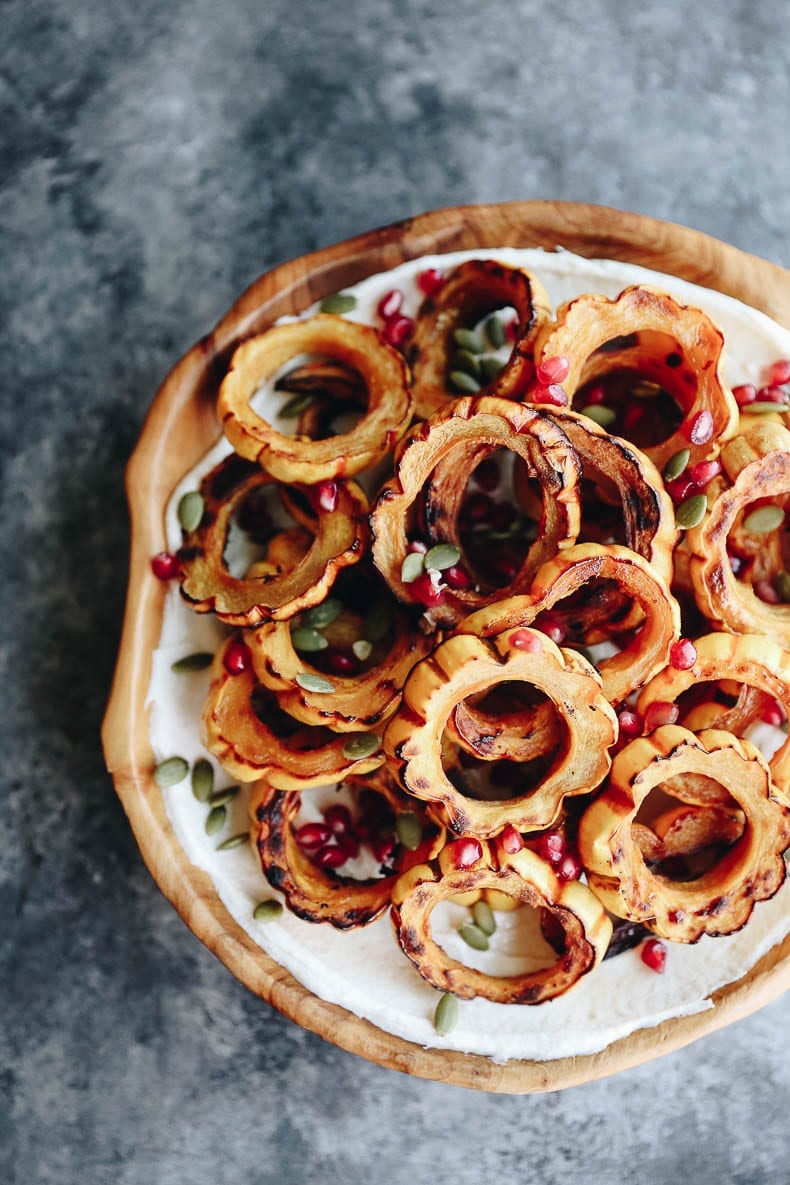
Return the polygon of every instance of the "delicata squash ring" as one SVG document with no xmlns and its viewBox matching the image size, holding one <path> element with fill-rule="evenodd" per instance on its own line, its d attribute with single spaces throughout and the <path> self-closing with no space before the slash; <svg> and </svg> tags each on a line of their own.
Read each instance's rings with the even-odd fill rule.
<svg viewBox="0 0 790 1185">
<path fill-rule="evenodd" d="M 202 713 L 202 727 L 205 745 L 231 777 L 245 783 L 264 779 L 273 787 L 285 790 L 298 790 L 330 784 L 353 774 L 363 774 L 384 765 L 384 753 L 379 749 L 361 759 L 347 758 L 342 751 L 350 739 L 348 735 L 335 734 L 324 728 L 299 727 L 286 737 L 282 728 L 270 727 L 255 710 L 255 697 L 262 696 L 275 715 L 279 714 L 276 696 L 261 687 L 251 669 L 232 676 L 224 669 L 223 660 L 226 650 L 239 639 L 232 637 L 217 654 L 212 670 L 212 680 Z"/>
<path fill-rule="evenodd" d="M 630 741 L 615 757 L 608 785 L 581 817 L 578 836 L 579 851 L 592 889 L 611 913 L 645 924 L 666 939 L 688 943 L 697 941 L 703 934 L 720 935 L 736 932 L 749 920 L 756 902 L 772 897 L 786 879 L 783 853 L 790 844 L 790 812 L 771 796 L 772 786 L 769 767 L 755 746 L 722 730 L 705 730 L 698 735 L 675 725 L 664 725 L 649 736 Z M 681 775 L 692 772 L 715 780 L 727 790 L 746 815 L 744 831 L 727 853 L 693 881 L 673 881 L 650 870 L 632 832 L 635 816 L 650 791 L 673 778 L 673 793 L 678 797 L 683 793 Z"/>
<path fill-rule="evenodd" d="M 575 542 L 580 524 L 579 484 L 580 464 L 564 433 L 546 417 L 526 405 L 489 397 L 461 398 L 441 409 L 431 420 L 415 426 L 396 451 L 395 476 L 382 487 L 371 516 L 374 562 L 399 600 L 416 603 L 414 591 L 401 578 L 401 568 L 409 546 L 405 525 L 411 510 L 417 505 L 435 470 L 441 465 L 443 472 L 442 490 L 430 490 L 431 509 L 426 526 L 434 542 L 460 543 L 458 518 L 469 474 L 475 463 L 498 448 L 508 449 L 524 460 L 542 487 L 542 513 L 537 540 L 530 547 L 520 570 L 508 586 L 483 593 L 472 588 L 447 590 L 444 604 L 428 612 L 429 619 L 441 627 L 455 625 L 471 610 L 525 589 L 540 565 L 561 549 Z"/>
<path fill-rule="evenodd" d="M 771 639 L 761 635 L 734 635 L 718 633 L 695 638 L 696 660 L 689 670 L 680 671 L 668 666 L 651 680 L 641 692 L 637 701 L 637 709 L 643 717 L 650 704 L 657 702 L 674 702 L 692 687 L 704 682 L 718 682 L 724 680 L 734 684 L 741 684 L 764 692 L 779 702 L 790 718 L 790 653 Z M 784 801 L 790 800 L 790 735 L 768 761 L 777 795 Z"/>
<path fill-rule="evenodd" d="M 564 798 L 589 793 L 605 778 L 611 764 L 608 749 L 617 737 L 617 718 L 601 690 L 598 673 L 579 654 L 561 649 L 538 631 L 508 630 L 489 640 L 460 634 L 443 641 L 429 657 L 416 664 L 405 683 L 402 704 L 387 726 L 383 743 L 405 788 L 417 798 L 442 805 L 439 815 L 454 832 L 485 838 L 498 834 L 508 822 L 521 831 L 539 830 L 552 825 L 560 812 Z M 479 801 L 461 794 L 447 776 L 442 760 L 442 738 L 448 721 L 457 705 L 468 697 L 483 693 L 503 683 L 517 681 L 536 688 L 552 701 L 565 731 L 554 765 L 536 787 L 506 801 Z M 538 650 L 527 650 L 511 645 L 512 635 L 529 633 Z"/>
<path fill-rule="evenodd" d="M 691 552 L 690 571 L 696 601 L 700 610 L 716 627 L 738 633 L 766 633 L 790 648 L 790 605 L 768 603 L 757 596 L 748 582 L 736 578 L 727 553 L 727 540 L 742 512 L 757 499 L 772 498 L 785 502 L 790 494 L 790 433 L 778 423 L 758 423 L 723 447 L 721 458 L 723 466 L 733 484 L 718 495 L 704 521 L 686 535 Z M 769 542 L 769 536 L 759 535 L 763 549 Z M 781 555 L 780 540 L 777 549 Z"/>
<path fill-rule="evenodd" d="M 202 519 L 196 530 L 185 533 L 179 556 L 182 571 L 181 590 L 183 596 L 197 612 L 214 612 L 219 619 L 231 625 L 250 626 L 271 618 L 286 619 L 324 599 L 338 572 L 362 558 L 367 538 L 367 499 L 356 483 L 337 482 L 337 507 L 332 511 L 319 510 L 316 517 L 315 536 L 306 554 L 292 568 L 276 573 L 267 570 L 259 576 L 233 577 L 223 559 L 234 513 L 254 491 L 273 482 L 273 478 L 232 453 L 206 476 L 199 486 L 205 504 Z"/>
<path fill-rule="evenodd" d="M 524 393 L 534 372 L 533 349 L 536 329 L 550 318 L 550 300 L 541 282 L 529 272 L 502 264 L 494 260 L 468 260 L 447 273 L 439 292 L 425 299 L 419 310 L 410 344 L 406 352 L 413 376 L 413 390 L 417 414 L 425 419 L 458 394 L 450 387 L 449 376 L 451 354 L 457 349 L 452 336 L 456 330 L 474 326 L 488 314 L 504 307 L 514 307 L 518 318 L 518 334 L 509 359 L 498 374 L 484 389 L 488 395 L 517 399 Z"/>
<path fill-rule="evenodd" d="M 701 310 L 685 306 L 660 289 L 645 285 L 628 286 L 615 300 L 596 294 L 583 295 L 563 304 L 556 312 L 556 321 L 540 328 L 535 347 L 535 363 L 559 355 L 569 360 L 570 370 L 562 385 L 570 400 L 586 383 L 617 370 L 635 370 L 642 378 L 658 383 L 674 397 L 684 413 L 682 424 L 663 442 L 643 449 L 660 470 L 679 449 L 690 448 L 692 463 L 708 458 L 716 442 L 730 438 L 738 428 L 738 407 L 724 380 L 722 362 L 724 336 Z M 692 423 L 701 412 L 711 413 L 713 430 L 704 443 L 696 444 L 688 438 Z M 625 339 L 620 349 L 609 348 L 620 339 Z"/>
<path fill-rule="evenodd" d="M 317 315 L 308 319 L 279 325 L 242 343 L 235 351 L 219 392 L 218 413 L 226 436 L 239 454 L 260 464 L 268 473 L 282 481 L 312 484 L 342 476 L 352 476 L 381 459 L 405 431 L 412 414 L 406 364 L 398 352 L 386 344 L 375 329 L 332 315 Z M 298 439 L 281 434 L 249 407 L 256 390 L 294 357 L 301 354 L 321 354 L 360 373 L 367 392 L 367 410 L 352 431 L 318 441 Z"/>
<path fill-rule="evenodd" d="M 445 848 L 434 861 L 414 866 L 398 879 L 393 889 L 391 918 L 398 942 L 424 979 L 441 991 L 448 991 L 463 999 L 481 997 L 498 1003 L 537 1005 L 563 994 L 603 959 L 612 933 L 612 924 L 596 897 L 579 881 L 561 882 L 548 862 L 526 847 L 513 854 L 506 852 L 499 840 L 481 844 L 483 855 L 470 867 L 458 871 L 447 861 Z M 551 967 L 514 976 L 492 976 L 452 959 L 432 937 L 430 923 L 432 911 L 444 899 L 486 889 L 506 894 L 518 903 L 549 911 L 565 932 L 566 950 Z"/>
</svg>

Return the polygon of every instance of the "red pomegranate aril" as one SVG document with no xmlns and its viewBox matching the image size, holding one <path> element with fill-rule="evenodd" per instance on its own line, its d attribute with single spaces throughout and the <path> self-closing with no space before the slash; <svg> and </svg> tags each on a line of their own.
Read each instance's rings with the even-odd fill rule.
<svg viewBox="0 0 790 1185">
<path fill-rule="evenodd" d="M 647 707 L 644 718 L 644 725 L 647 733 L 651 733 L 663 725 L 676 723 L 679 715 L 679 710 L 676 704 L 668 701 L 655 701 Z"/>
<path fill-rule="evenodd" d="M 762 579 L 755 582 L 753 586 L 755 595 L 763 602 L 769 604 L 779 604 L 781 599 L 778 593 L 769 580 Z"/>
<path fill-rule="evenodd" d="M 743 384 L 733 388 L 732 391 L 735 400 L 739 407 L 743 407 L 757 400 L 757 388 L 752 384 Z"/>
<path fill-rule="evenodd" d="M 359 854 L 360 844 L 355 834 L 337 835 L 337 845 L 345 854 L 347 859 L 351 859 L 356 858 Z"/>
<path fill-rule="evenodd" d="M 721 473 L 722 469 L 721 463 L 717 460 L 700 462 L 690 467 L 685 473 L 697 489 L 704 489 L 710 482 L 715 477 Z"/>
<path fill-rule="evenodd" d="M 509 637 L 509 647 L 519 650 L 532 653 L 540 653 L 543 649 L 543 644 L 540 638 L 527 629 L 518 629 Z"/>
<path fill-rule="evenodd" d="M 415 553 L 420 554 L 425 554 L 428 549 L 426 544 L 418 539 L 413 541 L 410 541 L 407 547 L 407 553 L 411 554 Z"/>
<path fill-rule="evenodd" d="M 656 938 L 650 938 L 644 942 L 640 948 L 640 956 L 644 964 L 652 971 L 660 974 L 665 971 L 667 948 L 664 942 Z"/>
<path fill-rule="evenodd" d="M 499 486 L 501 477 L 499 468 L 495 460 L 491 459 L 486 459 L 480 463 L 474 471 L 473 476 L 474 482 L 483 490 L 490 493 Z"/>
<path fill-rule="evenodd" d="M 698 487 L 688 474 L 689 473 L 685 473 L 678 477 L 665 483 L 665 487 L 672 500 L 676 505 L 680 504 L 697 491 Z"/>
<path fill-rule="evenodd" d="M 782 385 L 790 383 L 790 359 L 781 359 L 773 363 L 768 371 L 768 383 L 772 385 Z"/>
<path fill-rule="evenodd" d="M 223 665 L 227 673 L 232 676 L 237 676 L 249 670 L 252 664 L 252 654 L 246 643 L 240 641 L 231 644 L 225 652 L 223 658 Z"/>
<path fill-rule="evenodd" d="M 382 332 L 383 339 L 391 346 L 398 349 L 404 345 L 411 335 L 414 327 L 414 319 L 404 316 L 396 316 L 385 323 Z"/>
<path fill-rule="evenodd" d="M 584 392 L 583 398 L 580 396 L 579 402 L 585 406 L 597 406 L 603 404 L 607 398 L 607 393 L 605 387 L 601 384 L 595 384 Z"/>
<path fill-rule="evenodd" d="M 786 718 L 784 712 L 778 703 L 775 700 L 774 703 L 768 706 L 762 714 L 760 719 L 765 723 L 777 727 L 781 727 Z"/>
<path fill-rule="evenodd" d="M 415 580 L 410 583 L 409 588 L 414 598 L 420 603 L 427 607 L 433 607 L 441 605 L 445 601 L 446 591 L 439 574 L 431 569 L 420 574 Z"/>
<path fill-rule="evenodd" d="M 306 823 L 295 830 L 295 838 L 298 846 L 307 852 L 316 852 L 331 840 L 332 834 L 330 827 L 320 823 Z"/>
<path fill-rule="evenodd" d="M 400 312 L 403 302 L 403 293 L 398 289 L 393 289 L 386 293 L 380 300 L 377 306 L 377 313 L 380 318 L 386 322 L 391 320 Z"/>
<path fill-rule="evenodd" d="M 328 844 L 318 850 L 313 859 L 316 864 L 322 868 L 334 869 L 339 867 L 347 861 L 348 857 L 344 849 L 337 845 L 330 845 Z"/>
<path fill-rule="evenodd" d="M 417 276 L 417 285 L 420 290 L 425 296 L 430 297 L 436 294 L 443 286 L 445 282 L 445 274 L 441 269 L 435 268 L 429 268 L 420 272 Z"/>
<path fill-rule="evenodd" d="M 567 853 L 567 848 L 565 837 L 559 832 L 550 832 L 540 837 L 538 844 L 538 854 L 545 860 L 554 865 L 559 865 Z"/>
<path fill-rule="evenodd" d="M 686 638 L 681 638 L 670 647 L 670 664 L 673 669 L 680 671 L 685 671 L 691 669 L 695 664 L 697 657 L 697 652 L 696 648 L 691 640 Z"/>
<path fill-rule="evenodd" d="M 564 641 L 567 636 L 567 631 L 559 617 L 549 611 L 539 614 L 534 623 L 535 628 L 539 630 L 552 640 L 555 644 L 559 645 Z"/>
<path fill-rule="evenodd" d="M 642 735 L 644 724 L 642 716 L 637 712 L 630 709 L 624 709 L 618 714 L 619 728 L 619 735 L 621 739 L 632 739 Z"/>
<path fill-rule="evenodd" d="M 460 565 L 453 565 L 451 568 L 445 569 L 443 573 L 444 579 L 448 587 L 454 590 L 459 590 L 468 589 L 473 583 L 472 579 L 468 572 Z"/>
<path fill-rule="evenodd" d="M 476 523 L 488 521 L 496 504 L 486 493 L 477 492 L 470 495 L 464 500 L 461 511 L 462 517 Z"/>
<path fill-rule="evenodd" d="M 351 674 L 358 668 L 357 660 L 352 656 L 341 651 L 335 651 L 325 655 L 324 664 L 331 672 L 342 676 Z"/>
<path fill-rule="evenodd" d="M 714 430 L 713 418 L 710 411 L 704 409 L 694 416 L 685 429 L 685 434 L 692 445 L 699 446 L 706 444 L 712 439 Z"/>
<path fill-rule="evenodd" d="M 517 575 L 519 570 L 516 564 L 506 558 L 501 558 L 494 563 L 493 568 L 493 574 L 505 585 L 512 583 Z"/>
<path fill-rule="evenodd" d="M 508 823 L 505 826 L 501 834 L 500 839 L 503 848 L 509 854 L 514 854 L 523 849 L 524 845 L 521 835 L 518 831 L 512 824 Z"/>
<path fill-rule="evenodd" d="M 350 833 L 353 829 L 353 825 L 351 813 L 348 807 L 341 803 L 336 803 L 329 806 L 324 812 L 324 817 L 326 824 L 335 836 L 344 836 Z"/>
<path fill-rule="evenodd" d="M 397 843 L 393 836 L 382 837 L 373 838 L 370 845 L 374 858 L 381 863 L 386 863 L 394 853 Z"/>
<path fill-rule="evenodd" d="M 633 404 L 626 409 L 623 418 L 623 433 L 627 434 L 638 429 L 648 414 L 648 409 L 643 402 Z"/>
<path fill-rule="evenodd" d="M 450 857 L 451 862 L 456 870 L 463 870 L 471 867 L 482 858 L 482 846 L 477 838 L 469 837 L 463 837 L 449 843 L 446 849 Z"/>
<path fill-rule="evenodd" d="M 331 513 L 337 509 L 338 497 L 338 492 L 337 483 L 331 479 L 320 483 L 316 486 L 315 501 L 318 508 L 326 512 Z"/>
<path fill-rule="evenodd" d="M 561 386 L 557 384 L 538 384 L 533 386 L 528 396 L 529 401 L 541 404 L 547 404 L 553 406 L 565 406 L 569 403 L 567 395 Z"/>
<path fill-rule="evenodd" d="M 560 862 L 556 870 L 559 879 L 565 882 L 573 880 L 578 880 L 584 870 L 578 858 L 573 853 L 567 853 Z"/>
<path fill-rule="evenodd" d="M 152 557 L 151 562 L 151 568 L 156 578 L 162 581 L 167 581 L 178 578 L 181 573 L 181 567 L 180 562 L 177 556 L 167 552 L 162 552 Z"/>
<path fill-rule="evenodd" d="M 768 385 L 758 390 L 757 395 L 757 401 L 762 402 L 788 403 L 788 393 L 781 387 L 774 385 Z"/>
<path fill-rule="evenodd" d="M 539 384 L 548 386 L 562 383 L 568 376 L 570 369 L 569 360 L 563 356 L 554 356 L 542 360 L 536 367 L 536 377 Z"/>
</svg>

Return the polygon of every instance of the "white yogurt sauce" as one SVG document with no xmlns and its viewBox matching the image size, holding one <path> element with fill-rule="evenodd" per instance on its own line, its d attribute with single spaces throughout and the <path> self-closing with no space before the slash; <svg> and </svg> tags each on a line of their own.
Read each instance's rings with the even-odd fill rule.
<svg viewBox="0 0 790 1185">
<path fill-rule="evenodd" d="M 542 1060 L 592 1053 L 637 1030 L 712 1007 L 709 997 L 717 988 L 736 980 L 790 931 L 790 883 L 769 902 L 758 904 L 746 929 L 729 937 L 703 940 L 692 946 L 669 944 L 666 971 L 662 976 L 647 969 L 633 950 L 606 961 L 562 997 L 538 1007 L 494 1004 L 485 1000 L 462 1001 L 458 1026 L 448 1037 L 439 1037 L 431 1023 L 439 994 L 424 982 L 396 944 L 387 915 L 361 930 L 345 933 L 299 920 L 286 910 L 278 920 L 264 924 L 253 921 L 252 911 L 259 900 L 273 895 L 250 847 L 217 852 L 221 839 L 247 829 L 247 792 L 244 787 L 229 807 L 227 825 L 218 836 L 208 837 L 203 829 L 208 809 L 193 798 L 188 779 L 164 792 L 169 819 L 190 860 L 207 872 L 229 913 L 251 937 L 313 993 L 368 1020 L 385 1031 L 421 1045 L 477 1053 L 501 1062 L 514 1057 Z M 415 314 L 420 301 L 415 275 L 428 266 L 448 268 L 469 258 L 490 258 L 532 270 L 546 286 L 554 306 L 583 292 L 600 292 L 613 298 L 628 284 L 647 283 L 665 289 L 681 301 L 704 309 L 724 332 L 727 345 L 725 372 L 729 383 L 760 382 L 764 365 L 790 354 L 790 333 L 761 313 L 729 297 L 644 268 L 613 261 L 584 259 L 563 251 L 504 249 L 473 251 L 426 257 L 361 282 L 352 290 L 359 303 L 348 319 L 376 324 L 375 309 L 381 295 L 395 287 L 405 292 L 404 313 Z M 155 653 L 149 696 L 152 747 L 157 761 L 178 753 L 191 762 L 208 755 L 201 744 L 198 721 L 209 683 L 209 672 L 174 674 L 170 664 L 188 653 L 215 648 L 228 631 L 210 617 L 191 612 L 173 585 L 168 591 L 159 647 Z M 453 933 L 466 911 L 452 906 L 435 919 L 434 934 L 450 953 L 493 973 L 513 973 L 517 914 L 497 914 L 499 925 L 487 954 L 469 951 Z M 175 510 L 180 496 L 231 449 L 222 439 L 177 488 L 166 511 L 167 544 L 174 551 L 182 541 Z M 762 725 L 755 737 L 776 748 L 776 737 Z M 232 784 L 212 757 L 218 787 Z"/>
</svg>

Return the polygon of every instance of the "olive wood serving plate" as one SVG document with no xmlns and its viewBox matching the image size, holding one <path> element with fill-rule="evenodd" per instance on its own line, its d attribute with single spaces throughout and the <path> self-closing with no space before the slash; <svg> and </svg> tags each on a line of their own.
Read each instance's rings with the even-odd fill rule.
<svg viewBox="0 0 790 1185">
<path fill-rule="evenodd" d="M 643 265 L 733 295 L 790 328 L 790 272 L 696 231 L 643 216 L 590 205 L 540 201 L 439 209 L 281 264 L 253 282 L 213 330 L 189 350 L 166 378 L 150 409 L 125 477 L 131 516 L 131 550 L 128 594 L 120 652 L 102 733 L 107 764 L 149 870 L 188 926 L 242 983 L 299 1024 L 339 1046 L 389 1068 L 431 1079 L 493 1092 L 533 1092 L 559 1089 L 609 1075 L 679 1048 L 760 1008 L 790 987 L 790 936 L 764 956 L 746 976 L 714 993 L 712 1009 L 636 1032 L 595 1054 L 541 1062 L 517 1060 L 498 1065 L 486 1057 L 421 1047 L 394 1036 L 309 992 L 252 941 L 228 914 L 208 876 L 188 861 L 169 823 L 162 796 L 151 776 L 153 764 L 145 700 L 161 624 L 165 587 L 151 573 L 150 557 L 165 548 L 163 512 L 174 487 L 220 434 L 213 406 L 219 381 L 235 346 L 285 314 L 297 314 L 313 302 L 376 273 L 425 254 L 486 247 L 562 247 L 586 257 L 615 259 Z"/>
</svg>

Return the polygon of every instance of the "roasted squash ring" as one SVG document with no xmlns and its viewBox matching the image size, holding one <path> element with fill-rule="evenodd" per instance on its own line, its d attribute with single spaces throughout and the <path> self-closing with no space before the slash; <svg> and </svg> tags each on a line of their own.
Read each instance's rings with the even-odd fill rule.
<svg viewBox="0 0 790 1185">
<path fill-rule="evenodd" d="M 457 397 L 450 386 L 448 374 L 452 352 L 456 349 L 452 336 L 456 330 L 476 325 L 488 314 L 504 307 L 514 307 L 518 316 L 518 335 L 508 360 L 500 372 L 484 389 L 486 394 L 515 400 L 522 396 L 534 374 L 533 349 L 537 328 L 551 317 L 548 293 L 538 279 L 529 272 L 491 260 L 469 260 L 451 270 L 437 294 L 426 298 L 419 310 L 411 341 L 406 353 L 413 375 L 413 391 L 418 417 L 427 418 L 450 399 Z"/>
<path fill-rule="evenodd" d="M 582 295 L 558 308 L 555 321 L 540 328 L 535 348 L 535 362 L 560 355 L 568 359 L 571 370 L 562 385 L 571 401 L 579 389 L 592 380 L 622 369 L 637 371 L 641 377 L 659 384 L 674 397 L 684 413 L 682 424 L 663 442 L 643 449 L 660 470 L 679 449 L 690 448 L 692 464 L 711 455 L 718 443 L 734 436 L 738 425 L 738 406 L 722 375 L 723 335 L 702 311 L 682 304 L 660 289 L 644 285 L 629 286 L 614 300 L 598 294 Z M 693 422 L 702 411 L 712 416 L 712 434 L 704 443 L 694 444 L 688 436 Z M 622 338 L 623 348 L 611 349 L 611 344 Z"/>
<path fill-rule="evenodd" d="M 395 476 L 382 487 L 371 516 L 374 561 L 397 598 L 408 603 L 420 603 L 412 588 L 401 579 L 401 568 L 409 547 L 405 523 L 439 463 L 452 457 L 454 473 L 452 488 L 432 492 L 433 503 L 430 527 L 435 542 L 460 543 L 457 520 L 470 470 L 468 461 L 499 448 L 509 449 L 523 459 L 540 482 L 543 492 L 543 506 L 537 541 L 530 548 L 519 572 L 508 586 L 485 593 L 472 588 L 447 590 L 444 603 L 425 614 L 431 622 L 442 627 L 456 625 L 469 611 L 525 589 L 541 564 L 577 539 L 580 519 L 579 488 L 579 462 L 563 431 L 534 409 L 507 400 L 486 397 L 458 399 L 412 430 L 397 449 Z"/>
<path fill-rule="evenodd" d="M 576 593 L 592 580 L 612 581 L 644 614 L 642 628 L 620 652 L 597 663 L 604 694 L 611 704 L 620 704 L 668 663 L 669 650 L 680 634 L 680 610 L 664 580 L 641 556 L 619 545 L 604 546 L 588 543 L 569 547 L 540 568 L 527 594 L 502 600 L 467 617 L 458 628 L 458 632 L 490 639 L 506 629 L 533 625 L 543 612 L 550 610 L 554 613 L 563 599 Z"/>
<path fill-rule="evenodd" d="M 208 474 L 199 485 L 205 503 L 202 521 L 196 529 L 185 533 L 179 556 L 182 572 L 181 593 L 197 612 L 214 612 L 219 619 L 231 625 L 250 626 L 269 619 L 285 620 L 321 601 L 331 587 L 338 572 L 362 558 L 367 540 L 367 498 L 354 482 L 337 482 L 337 508 L 331 512 L 319 510 L 316 518 L 315 537 L 306 555 L 291 569 L 277 573 L 267 567 L 260 576 L 233 577 L 225 564 L 224 555 L 229 532 L 235 512 L 253 491 L 272 483 L 273 479 L 254 466 L 232 454 Z"/>
<path fill-rule="evenodd" d="M 276 718 L 279 714 L 276 696 L 260 686 L 252 669 L 236 675 L 229 675 L 222 664 L 227 649 L 238 639 L 231 638 L 216 655 L 212 671 L 212 680 L 202 715 L 202 726 L 206 748 L 215 756 L 229 775 L 245 783 L 264 778 L 274 787 L 285 790 L 297 790 L 330 784 L 352 774 L 363 774 L 384 765 L 385 755 L 380 749 L 361 759 L 347 758 L 343 752 L 350 736 L 336 734 L 325 728 L 301 726 L 291 733 L 276 724 L 269 726 L 255 710 L 256 702 L 266 704 Z"/>
<path fill-rule="evenodd" d="M 659 935 L 677 942 L 695 943 L 703 934 L 722 935 L 735 932 L 746 924 L 757 902 L 774 896 L 786 877 L 783 853 L 790 844 L 790 811 L 773 798 L 769 767 L 755 746 L 722 730 L 705 730 L 698 735 L 675 725 L 663 725 L 648 737 L 639 738 L 626 745 L 614 759 L 608 786 L 582 816 L 578 836 L 579 850 L 592 889 L 611 913 L 645 924 Z M 694 880 L 676 882 L 650 871 L 633 835 L 634 818 L 649 792 L 672 778 L 675 787 L 683 773 L 701 774 L 719 782 L 742 809 L 746 818 L 743 834 L 720 860 Z"/>
<path fill-rule="evenodd" d="M 441 816 L 454 832 L 487 838 L 500 832 L 508 822 L 524 833 L 550 826 L 560 813 L 564 798 L 593 792 L 607 774 L 610 764 L 608 749 L 617 737 L 617 717 L 601 691 L 600 679 L 592 666 L 571 651 L 562 651 L 538 631 L 529 631 L 540 648 L 538 653 L 511 646 L 511 635 L 526 632 L 508 630 L 489 640 L 459 634 L 441 643 L 431 655 L 416 665 L 407 679 L 401 705 L 387 726 L 384 747 L 405 788 L 417 798 L 441 805 Z M 512 680 L 535 687 L 553 702 L 566 731 L 555 763 L 538 785 L 523 795 L 503 801 L 479 801 L 461 794 L 449 779 L 442 763 L 442 738 L 449 719 L 459 702 Z"/>
<path fill-rule="evenodd" d="M 234 353 L 219 392 L 218 411 L 226 436 L 240 455 L 259 463 L 266 472 L 284 482 L 312 484 L 342 476 L 352 476 L 381 459 L 401 436 L 410 422 L 412 406 L 404 357 L 385 343 L 376 330 L 332 315 L 318 315 L 311 318 L 279 325 L 242 343 Z M 365 385 L 368 409 L 352 431 L 318 441 L 298 439 L 281 434 L 250 408 L 250 400 L 262 383 L 271 378 L 291 359 L 302 354 L 322 354 L 359 372 Z"/>
<path fill-rule="evenodd" d="M 694 665 L 688 670 L 680 671 L 668 666 L 653 678 L 641 692 L 637 701 L 637 709 L 643 716 L 651 703 L 658 702 L 674 702 L 692 687 L 701 683 L 725 680 L 761 690 L 779 702 L 790 718 L 790 653 L 771 639 L 761 635 L 735 635 L 716 633 L 694 639 L 697 656 Z M 790 801 L 790 736 L 769 760 L 773 781 L 782 799 Z M 681 715 L 680 724 L 686 722 Z"/>
<path fill-rule="evenodd" d="M 758 422 L 750 428 L 747 435 L 739 436 L 723 447 L 721 458 L 724 468 L 733 484 L 722 492 L 711 505 L 710 512 L 700 525 L 686 534 L 691 553 L 690 572 L 698 607 L 716 628 L 738 633 L 766 633 L 790 648 L 790 605 L 768 603 L 756 595 L 749 582 L 736 578 L 727 554 L 727 541 L 740 515 L 754 500 L 768 498 L 786 502 L 790 495 L 790 433 L 780 425 Z M 756 549 L 766 551 L 772 546 L 780 572 L 784 566 L 781 559 L 781 533 L 781 528 L 755 538 Z"/>
<path fill-rule="evenodd" d="M 318 867 L 300 848 L 294 835 L 293 824 L 300 809 L 302 794 L 296 791 L 281 791 L 262 780 L 253 785 L 250 801 L 251 840 L 258 854 L 264 874 L 272 887 L 282 892 L 291 911 L 305 921 L 328 924 L 339 930 L 359 928 L 375 920 L 390 905 L 391 891 L 402 870 L 416 859 L 424 859 L 441 845 L 441 832 L 431 825 L 429 838 L 415 854 L 401 847 L 397 871 L 389 875 L 365 879 L 358 879 Z M 369 777 L 345 777 L 342 783 L 355 790 L 373 791 L 383 797 L 394 814 L 413 809 L 415 805 L 400 792 L 384 770 Z"/>
<path fill-rule="evenodd" d="M 391 918 L 399 944 L 424 979 L 441 991 L 448 991 L 463 999 L 480 997 L 502 1004 L 539 1004 L 563 994 L 603 959 L 612 933 L 612 923 L 596 898 L 587 887 L 577 881 L 561 882 L 550 865 L 528 847 L 509 855 L 497 840 L 482 844 L 483 857 L 469 869 L 442 871 L 442 852 L 434 861 L 414 866 L 397 881 L 393 889 Z M 440 901 L 483 890 L 504 894 L 521 904 L 550 912 L 565 932 L 566 950 L 550 967 L 513 976 L 492 976 L 451 958 L 431 935 L 431 914 Z"/>
</svg>

